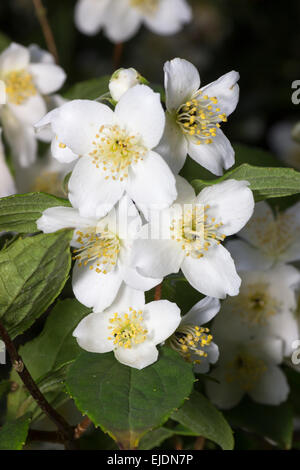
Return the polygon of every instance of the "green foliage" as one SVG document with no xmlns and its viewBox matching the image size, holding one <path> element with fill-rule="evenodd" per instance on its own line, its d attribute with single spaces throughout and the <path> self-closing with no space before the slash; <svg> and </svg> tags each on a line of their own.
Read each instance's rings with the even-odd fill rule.
<svg viewBox="0 0 300 470">
<path fill-rule="evenodd" d="M 139 450 L 150 450 L 156 447 L 158 447 L 167 439 L 173 436 L 174 434 L 174 430 L 163 427 L 159 428 L 151 431 L 146 434 L 141 438 L 139 446 Z"/>
<path fill-rule="evenodd" d="M 78 347 L 76 339 L 71 335 L 81 319 L 91 311 L 82 305 L 76 299 L 67 299 L 57 303 L 48 317 L 43 330 L 40 335 L 20 348 L 19 352 L 32 376 L 37 382 L 39 387 L 49 400 L 59 403 L 68 397 L 63 393 L 63 384 L 68 364 L 76 358 L 82 350 Z M 23 388 L 22 383 L 17 373 L 13 371 L 10 378 L 19 385 L 18 390 L 9 394 L 8 399 L 8 415 L 12 417 L 21 415 L 29 410 L 34 413 L 33 417 L 37 419 L 39 412 L 35 403 Z"/>
<path fill-rule="evenodd" d="M 38 232 L 36 222 L 42 215 L 43 211 L 50 207 L 61 206 L 70 206 L 69 201 L 49 194 L 41 193 L 26 193 L 28 194 L 15 195 L 4 198 L 1 199 L 0 210 L 0 231 L 14 231 L 20 233 L 33 233 Z"/>
<path fill-rule="evenodd" d="M 136 448 L 142 436 L 148 431 L 164 423 L 168 418 L 173 410 L 181 405 L 184 400 L 190 394 L 194 380 L 191 365 L 187 363 L 176 353 L 168 348 L 160 350 L 160 356 L 158 361 L 145 369 L 137 370 L 120 364 L 114 357 L 113 353 L 101 354 L 82 353 L 71 366 L 66 381 L 68 391 L 81 412 L 88 415 L 95 425 L 100 427 L 111 435 L 121 448 L 129 449 Z"/>
<path fill-rule="evenodd" d="M 162 291 L 162 298 L 174 302 L 178 305 L 181 310 L 182 315 L 186 313 L 201 299 L 202 295 L 192 287 L 182 274 L 174 274 L 167 277 L 163 280 Z"/>
<path fill-rule="evenodd" d="M 6 422 L 0 430 L 0 450 L 21 450 L 26 440 L 28 432 L 30 422 L 30 418 L 29 414 L 17 419 L 18 420 L 10 421 Z"/>
<path fill-rule="evenodd" d="M 8 36 L 1 32 L 0 33 L 0 53 L 10 45 L 11 41 Z"/>
<path fill-rule="evenodd" d="M 71 256 L 69 246 L 72 234 L 68 229 L 47 235 L 42 234 L 25 238 L 20 238 L 0 252 L 0 316 L 1 320 L 11 336 L 13 338 L 25 331 L 51 304 L 60 293 L 67 279 L 71 264 Z"/>
<path fill-rule="evenodd" d="M 103 77 L 92 79 L 77 83 L 73 86 L 64 94 L 64 98 L 69 100 L 80 99 L 84 99 L 95 100 L 99 98 L 108 92 L 108 87 L 110 76 L 103 76 Z"/>
<path fill-rule="evenodd" d="M 290 168 L 265 168 L 252 166 L 248 164 L 244 164 L 239 167 L 226 173 L 225 175 L 217 179 L 208 181 L 198 180 L 193 180 L 192 184 L 197 194 L 204 188 L 212 184 L 215 184 L 229 179 L 246 180 L 250 183 L 250 187 L 254 194 L 255 200 L 258 201 L 270 198 L 282 197 L 300 193 L 300 173 Z"/>
<path fill-rule="evenodd" d="M 263 405 L 252 402 L 251 400 L 246 398 L 236 407 L 231 410 L 224 413 L 226 417 L 233 427 L 238 427 L 249 431 L 259 435 L 261 437 L 265 437 L 270 439 L 283 449 L 290 449 L 292 444 L 293 424 L 293 415 L 291 406 L 287 403 L 276 406 Z"/>
<path fill-rule="evenodd" d="M 232 450 L 234 446 L 234 441 L 232 431 L 229 425 L 223 416 L 221 412 L 216 409 L 203 395 L 198 392 L 194 391 L 190 397 L 179 410 L 173 413 L 171 417 L 173 419 L 194 432 L 198 435 L 211 440 L 219 445 L 225 450 Z"/>
</svg>

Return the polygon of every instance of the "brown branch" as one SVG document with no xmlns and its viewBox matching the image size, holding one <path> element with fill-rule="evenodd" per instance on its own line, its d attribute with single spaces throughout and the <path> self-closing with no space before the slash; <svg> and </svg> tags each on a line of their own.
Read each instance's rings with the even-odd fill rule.
<svg viewBox="0 0 300 470">
<path fill-rule="evenodd" d="M 200 436 L 196 438 L 194 446 L 194 450 L 203 450 L 205 445 L 205 438 L 201 436 Z"/>
<path fill-rule="evenodd" d="M 67 448 L 73 448 L 72 443 L 74 433 L 72 428 L 66 421 L 49 403 L 39 389 L 18 353 L 13 342 L 10 337 L 5 327 L 0 322 L 0 335 L 5 344 L 7 350 L 9 354 L 13 367 L 17 372 L 28 391 L 42 410 L 57 427 L 59 433 Z"/>
<path fill-rule="evenodd" d="M 59 433 L 58 433 L 54 431 L 46 431 L 30 429 L 28 433 L 28 440 L 31 441 L 47 442 L 54 443 L 64 444 L 64 442 Z"/>
<path fill-rule="evenodd" d="M 75 427 L 74 432 L 74 437 L 75 439 L 79 439 L 84 433 L 92 423 L 90 419 L 87 416 Z"/>
<path fill-rule="evenodd" d="M 155 301 L 160 300 L 161 300 L 162 290 L 162 283 L 158 284 L 155 288 L 154 299 Z"/>
<path fill-rule="evenodd" d="M 117 70 L 120 66 L 121 59 L 123 51 L 124 46 L 123 43 L 118 43 L 116 44 L 115 44 L 113 56 L 113 62 L 114 70 Z"/>
<path fill-rule="evenodd" d="M 41 26 L 47 47 L 49 51 L 54 57 L 57 64 L 59 63 L 59 58 L 57 49 L 52 31 L 49 23 L 47 17 L 47 13 L 45 8 L 43 5 L 42 0 L 32 0 L 33 2 L 36 13 L 36 15 Z"/>
</svg>

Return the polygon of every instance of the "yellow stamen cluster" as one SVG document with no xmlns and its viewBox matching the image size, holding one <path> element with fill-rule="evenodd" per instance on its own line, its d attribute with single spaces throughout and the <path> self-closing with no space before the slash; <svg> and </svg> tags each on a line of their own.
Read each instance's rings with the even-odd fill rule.
<svg viewBox="0 0 300 470">
<path fill-rule="evenodd" d="M 127 349 L 133 348 L 131 347 L 142 343 L 146 340 L 146 336 L 148 332 L 143 325 L 143 313 L 141 310 L 137 311 L 130 307 L 128 313 L 120 314 L 116 312 L 110 320 L 110 326 L 108 327 L 111 331 L 110 335 L 107 340 L 112 340 L 114 345 L 117 347 L 123 347 Z"/>
<path fill-rule="evenodd" d="M 233 361 L 227 363 L 226 368 L 226 372 L 225 379 L 227 383 L 231 383 L 236 382 L 244 391 L 248 391 L 252 390 L 261 377 L 267 369 L 265 363 L 260 359 L 256 357 L 250 355 L 246 353 L 239 353 Z"/>
<path fill-rule="evenodd" d="M 207 211 L 209 210 L 210 206 L 193 205 L 191 209 L 185 210 L 183 217 L 175 218 L 172 221 L 170 229 L 172 234 L 171 238 L 181 244 L 181 248 L 185 251 L 186 256 L 191 256 L 195 258 L 201 258 L 212 244 L 220 244 L 226 237 L 225 235 L 220 233 L 219 231 L 222 226 L 222 222 L 216 223 L 215 217 L 209 217 Z"/>
<path fill-rule="evenodd" d="M 135 8 L 136 8 L 145 14 L 153 14 L 157 11 L 159 4 L 159 0 L 130 0 L 130 5 Z"/>
<path fill-rule="evenodd" d="M 117 125 L 108 125 L 104 126 L 101 126 L 92 143 L 94 148 L 89 154 L 92 158 L 92 162 L 99 168 L 101 167 L 103 171 L 107 172 L 105 179 L 111 178 L 114 180 L 122 180 L 128 177 L 128 168 L 134 163 L 136 163 L 146 155 L 147 151 L 146 147 L 143 144 L 140 137 L 135 135 L 129 135 L 127 131 L 121 128 Z"/>
<path fill-rule="evenodd" d="M 220 126 L 220 122 L 226 122 L 227 118 L 218 106 L 218 101 L 216 97 L 210 97 L 200 90 L 198 90 L 189 101 L 180 106 L 177 111 L 177 122 L 180 126 L 184 134 L 189 135 L 196 145 L 205 144 L 211 144 L 216 136 L 217 130 Z"/>
<path fill-rule="evenodd" d="M 19 105 L 23 104 L 26 100 L 32 96 L 36 95 L 37 91 L 33 82 L 32 76 L 25 70 L 17 70 L 9 72 L 4 78 L 4 80 L 6 87 L 6 94 L 7 92 L 9 102 L 14 104 Z"/>
<path fill-rule="evenodd" d="M 258 243 L 262 250 L 268 255 L 274 257 L 279 257 L 281 254 L 286 252 L 293 243 L 295 243 L 299 236 L 299 227 L 297 222 L 291 214 L 283 213 L 279 213 L 274 219 L 262 217 L 255 219 L 251 225 L 251 229 L 254 230 Z"/>
<path fill-rule="evenodd" d="M 230 300 L 235 311 L 241 316 L 243 320 L 253 325 L 266 325 L 270 318 L 279 312 L 281 306 L 279 301 L 271 296 L 269 292 L 269 284 L 261 282 L 256 284 L 242 284 L 240 295 Z"/>
<path fill-rule="evenodd" d="M 65 196 L 62 185 L 62 180 L 60 174 L 56 172 L 44 172 L 38 176 L 31 187 L 31 191 L 36 192 L 43 192 L 55 195 L 61 197 Z"/>
<path fill-rule="evenodd" d="M 100 232 L 97 232 L 95 228 L 90 228 L 89 232 L 83 232 L 79 230 L 75 233 L 79 236 L 76 240 L 81 246 L 75 250 L 75 255 L 73 259 L 79 260 L 79 266 L 87 266 L 89 263 L 89 269 L 97 271 L 95 272 L 106 274 L 114 269 L 117 262 L 121 244 L 118 236 L 107 229 Z"/>
<path fill-rule="evenodd" d="M 184 359 L 188 362 L 200 363 L 202 358 L 207 357 L 207 353 L 204 348 L 210 345 L 213 338 L 213 336 L 208 332 L 211 331 L 207 328 L 196 326 L 185 324 L 187 325 L 180 325 L 173 335 L 169 338 L 169 343 L 171 347 L 182 355 Z"/>
</svg>

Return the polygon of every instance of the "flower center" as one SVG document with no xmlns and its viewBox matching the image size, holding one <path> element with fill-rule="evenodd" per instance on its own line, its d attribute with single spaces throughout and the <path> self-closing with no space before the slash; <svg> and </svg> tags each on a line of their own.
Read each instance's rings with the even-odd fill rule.
<svg viewBox="0 0 300 470">
<path fill-rule="evenodd" d="M 108 327 L 111 331 L 108 339 L 113 341 L 113 344 L 119 347 L 130 348 L 135 345 L 141 344 L 146 340 L 146 336 L 148 332 L 145 328 L 143 324 L 143 313 L 141 310 L 137 311 L 130 307 L 129 312 L 124 314 L 114 313 L 114 317 L 109 320 L 111 325 Z"/>
<path fill-rule="evenodd" d="M 291 214 L 283 213 L 278 213 L 275 219 L 267 220 L 263 217 L 257 218 L 254 229 L 259 244 L 264 252 L 273 257 L 279 257 L 281 254 L 286 252 L 291 245 L 297 241 L 299 234 L 299 225 L 297 228 L 297 222 Z"/>
<path fill-rule="evenodd" d="M 121 128 L 117 125 L 109 125 L 100 127 L 98 135 L 96 134 L 95 139 L 92 143 L 95 148 L 88 154 L 92 157 L 92 161 L 98 169 L 100 166 L 107 174 L 106 179 L 111 178 L 115 180 L 123 181 L 123 179 L 128 177 L 128 170 L 131 165 L 143 159 L 147 152 L 146 148 L 143 144 L 140 136 L 130 135 L 126 130 Z"/>
<path fill-rule="evenodd" d="M 222 222 L 217 223 L 214 217 L 209 217 L 207 212 L 210 207 L 209 205 L 204 206 L 200 205 L 193 205 L 191 209 L 184 210 L 184 216 L 173 220 L 172 221 L 170 229 L 172 233 L 171 238 L 181 244 L 181 248 L 185 251 L 186 256 L 191 256 L 195 258 L 200 258 L 204 256 L 204 252 L 207 251 L 212 244 L 219 244 L 227 237 L 219 232 Z"/>
<path fill-rule="evenodd" d="M 225 114 L 221 112 L 220 108 L 218 106 L 218 101 L 216 97 L 210 97 L 199 90 L 193 96 L 191 100 L 181 105 L 177 111 L 177 122 L 182 129 L 183 133 L 191 137 L 195 144 L 199 145 L 202 144 L 211 144 L 216 134 L 217 130 L 220 126 L 220 121 L 226 122 L 227 118 Z"/>
<path fill-rule="evenodd" d="M 134 8 L 136 8 L 145 14 L 153 14 L 158 10 L 159 2 L 161 0 L 130 0 L 130 5 Z"/>
<path fill-rule="evenodd" d="M 267 369 L 265 363 L 261 359 L 257 358 L 245 353 L 239 353 L 233 361 L 227 363 L 226 368 L 226 372 L 225 379 L 227 383 L 231 383 L 236 382 L 243 390 L 248 391 L 252 390 L 258 381 Z"/>
<path fill-rule="evenodd" d="M 95 228 L 91 227 L 89 232 L 83 232 L 79 230 L 76 233 L 79 237 L 75 240 L 81 245 L 79 249 L 74 250 L 76 254 L 73 258 L 79 260 L 79 266 L 90 264 L 89 269 L 95 269 L 96 272 L 106 274 L 114 269 L 118 259 L 121 243 L 117 235 L 108 230 L 104 230 L 98 233 Z"/>
<path fill-rule="evenodd" d="M 6 93 L 8 94 L 9 100 L 12 104 L 20 105 L 24 103 L 29 97 L 36 95 L 37 91 L 33 82 L 32 76 L 24 70 L 19 70 L 10 72 L 4 77 L 4 81 L 6 85 Z"/>
<path fill-rule="evenodd" d="M 213 338 L 212 334 L 208 334 L 210 330 L 199 326 L 187 325 L 180 325 L 178 328 L 168 341 L 171 347 L 182 355 L 184 359 L 188 362 L 200 363 L 202 358 L 207 357 L 207 354 L 204 349 L 207 346 L 209 346 Z M 196 355 L 199 358 L 194 359 Z"/>
<path fill-rule="evenodd" d="M 268 291 L 270 286 L 266 283 L 244 285 L 241 289 L 241 291 L 238 297 L 231 299 L 232 304 L 237 312 L 239 313 L 243 320 L 252 325 L 266 325 L 270 317 L 272 317 L 280 311 L 280 303 L 275 299 L 271 297 Z"/>
<path fill-rule="evenodd" d="M 43 192 L 55 195 L 64 198 L 65 194 L 62 187 L 62 183 L 60 174 L 56 172 L 45 172 L 37 177 L 34 182 L 31 189 L 34 192 Z"/>
</svg>

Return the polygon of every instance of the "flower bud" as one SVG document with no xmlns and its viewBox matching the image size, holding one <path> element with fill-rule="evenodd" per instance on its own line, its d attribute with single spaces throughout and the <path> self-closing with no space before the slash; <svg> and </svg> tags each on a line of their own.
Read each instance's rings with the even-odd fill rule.
<svg viewBox="0 0 300 470">
<path fill-rule="evenodd" d="M 119 101 L 123 94 L 127 91 L 132 87 L 140 83 L 143 83 L 144 81 L 143 77 L 133 68 L 125 69 L 122 68 L 115 71 L 110 80 L 109 87 L 110 92 L 112 97 L 115 101 Z"/>
</svg>

